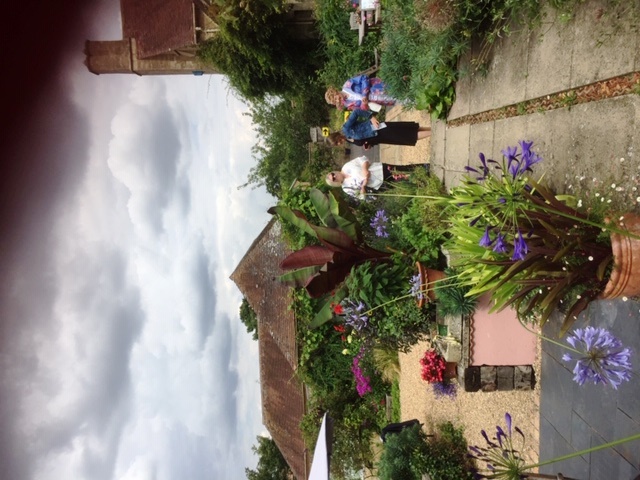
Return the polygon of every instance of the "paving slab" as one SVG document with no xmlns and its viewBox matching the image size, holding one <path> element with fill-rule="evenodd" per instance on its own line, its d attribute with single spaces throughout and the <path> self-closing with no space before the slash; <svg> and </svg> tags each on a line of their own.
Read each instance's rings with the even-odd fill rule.
<svg viewBox="0 0 640 480">
<path fill-rule="evenodd" d="M 572 47 L 574 39 L 574 28 L 559 20 L 553 8 L 546 6 L 543 10 L 543 20 L 540 26 L 530 31 L 528 43 L 526 92 L 526 98 L 531 99 L 541 97 L 552 92 L 559 92 L 570 88 L 572 51 Z"/>
<path fill-rule="evenodd" d="M 465 167 L 469 165 L 469 154 L 470 150 L 469 141 L 470 127 L 467 125 L 458 127 L 448 128 L 446 132 L 445 151 L 445 164 L 444 181 L 447 188 L 457 184 L 465 173 Z"/>
<path fill-rule="evenodd" d="M 638 48 L 637 22 L 638 8 L 638 2 L 619 2 L 617 6 L 612 6 L 605 0 L 588 0 L 582 8 L 578 9 L 574 23 L 574 39 L 572 44 L 573 52 L 571 67 L 571 87 L 586 85 L 598 81 L 633 72 Z"/>
</svg>

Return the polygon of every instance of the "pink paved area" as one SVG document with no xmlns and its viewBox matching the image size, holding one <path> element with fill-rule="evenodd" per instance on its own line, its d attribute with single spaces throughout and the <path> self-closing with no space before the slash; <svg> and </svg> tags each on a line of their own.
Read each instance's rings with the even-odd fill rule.
<svg viewBox="0 0 640 480">
<path fill-rule="evenodd" d="M 489 296 L 481 297 L 478 306 L 471 322 L 470 364 L 475 366 L 488 365 L 498 366 L 507 365 L 530 365 L 534 363 L 536 358 L 536 348 L 537 340 L 535 335 L 527 331 L 520 323 L 513 309 L 506 309 L 500 312 L 490 313 Z"/>
</svg>

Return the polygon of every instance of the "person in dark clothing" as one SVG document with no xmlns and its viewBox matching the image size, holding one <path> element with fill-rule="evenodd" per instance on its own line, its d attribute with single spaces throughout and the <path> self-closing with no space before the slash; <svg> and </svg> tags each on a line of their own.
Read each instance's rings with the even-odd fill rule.
<svg viewBox="0 0 640 480">
<path fill-rule="evenodd" d="M 421 127 L 417 122 L 386 122 L 381 124 L 371 112 L 357 109 L 352 112 L 342 127 L 341 132 L 342 137 L 339 135 L 333 134 L 329 136 L 329 142 L 337 146 L 346 141 L 369 148 L 367 147 L 378 144 L 385 144 L 415 146 L 418 140 L 431 137 L 431 127 Z"/>
</svg>

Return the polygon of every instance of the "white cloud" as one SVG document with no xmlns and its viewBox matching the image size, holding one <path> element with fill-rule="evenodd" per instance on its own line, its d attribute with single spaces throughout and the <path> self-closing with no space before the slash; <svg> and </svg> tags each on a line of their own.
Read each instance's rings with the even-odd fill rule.
<svg viewBox="0 0 640 480">
<path fill-rule="evenodd" d="M 73 85 L 70 95 L 84 114 L 88 143 L 79 145 L 74 154 L 79 174 L 77 183 L 52 208 L 52 230 L 30 240 L 32 262 L 20 264 L 12 278 L 15 309 L 25 320 L 12 322 L 15 359 L 2 363 L 8 398 L 0 413 L 11 412 L 13 437 L 21 452 L 14 468 L 25 478 L 125 479 L 238 478 L 256 462 L 250 448 L 262 430 L 259 396 L 257 346 L 237 317 L 241 295 L 228 277 L 270 216 L 265 211 L 274 201 L 261 190 L 238 189 L 253 163 L 250 150 L 254 137 L 243 104 L 226 92 L 221 78 L 104 78 L 76 70 L 67 80 Z"/>
</svg>

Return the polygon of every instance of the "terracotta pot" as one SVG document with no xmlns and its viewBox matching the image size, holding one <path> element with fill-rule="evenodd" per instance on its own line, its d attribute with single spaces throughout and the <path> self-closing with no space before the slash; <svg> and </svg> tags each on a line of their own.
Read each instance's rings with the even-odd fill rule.
<svg viewBox="0 0 640 480">
<path fill-rule="evenodd" d="M 425 292 L 427 301 L 435 301 L 436 298 L 434 289 L 436 280 L 437 281 L 444 279 L 446 275 L 443 271 L 426 268 L 419 262 L 415 263 L 421 278 L 422 291 Z M 421 307 L 424 305 L 425 299 L 417 299 L 418 306 Z"/>
<path fill-rule="evenodd" d="M 635 296 L 640 295 L 640 239 L 636 238 L 632 238 L 619 233 L 612 233 L 610 237 L 611 241 L 614 258 L 614 265 L 608 282 L 599 298 L 606 299 L 615 298 L 625 296 Z M 640 236 L 640 216 L 633 214 L 625 214 L 623 217 L 624 227 L 627 231 Z"/>
</svg>

